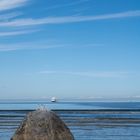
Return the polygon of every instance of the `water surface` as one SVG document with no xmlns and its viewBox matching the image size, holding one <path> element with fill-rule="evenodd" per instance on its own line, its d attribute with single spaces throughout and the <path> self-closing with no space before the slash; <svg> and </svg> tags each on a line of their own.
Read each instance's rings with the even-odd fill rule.
<svg viewBox="0 0 140 140">
<path fill-rule="evenodd" d="M 78 140 L 140 140 L 140 103 L 138 102 L 74 102 L 59 102 L 55 103 L 40 101 L 21 101 L 11 101 L 13 102 L 3 101 L 5 102 L 0 102 L 0 140 L 9 140 L 25 116 L 29 111 L 34 110 L 40 107 L 40 105 L 45 106 L 50 109 L 53 109 L 61 118 L 68 126 L 74 135 L 75 139 Z"/>
</svg>

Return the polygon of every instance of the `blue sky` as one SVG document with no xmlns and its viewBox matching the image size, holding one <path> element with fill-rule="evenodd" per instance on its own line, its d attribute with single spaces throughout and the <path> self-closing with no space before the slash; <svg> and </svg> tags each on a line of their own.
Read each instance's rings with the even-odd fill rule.
<svg viewBox="0 0 140 140">
<path fill-rule="evenodd" d="M 104 98 L 140 98 L 140 64 L 139 66 L 140 54 L 140 4 L 140 0 L 58 0 L 1 0 L 0 3 L 0 99 L 29 98 L 48 98 L 55 96 L 59 98 L 89 98 L 93 99 Z"/>
</svg>

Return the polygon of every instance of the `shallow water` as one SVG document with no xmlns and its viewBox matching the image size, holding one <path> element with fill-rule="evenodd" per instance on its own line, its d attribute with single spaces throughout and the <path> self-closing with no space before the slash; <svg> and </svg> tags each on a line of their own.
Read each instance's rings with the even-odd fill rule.
<svg viewBox="0 0 140 140">
<path fill-rule="evenodd" d="M 40 107 L 40 106 L 44 106 L 49 109 L 81 109 L 140 109 L 140 102 L 101 102 L 83 101 L 66 101 L 64 100 L 53 103 L 49 101 L 37 101 L 17 100 L 13 100 L 9 101 L 0 101 L 0 110 L 19 110 L 36 109 Z"/>
<path fill-rule="evenodd" d="M 53 104 L 49 102 L 45 105 L 50 109 L 54 109 L 54 110 L 62 119 L 68 126 L 74 135 L 75 139 L 78 140 L 140 140 L 140 108 L 139 110 L 140 103 L 125 103 L 127 102 L 122 103 L 102 102 L 103 103 L 97 102 L 67 102 L 55 103 Z M 32 111 L 29 109 L 35 109 L 38 107 L 38 103 L 44 105 L 45 102 L 6 102 L 2 103 L 1 101 L 0 108 L 0 140 L 9 140 L 25 116 L 29 111 Z"/>
</svg>

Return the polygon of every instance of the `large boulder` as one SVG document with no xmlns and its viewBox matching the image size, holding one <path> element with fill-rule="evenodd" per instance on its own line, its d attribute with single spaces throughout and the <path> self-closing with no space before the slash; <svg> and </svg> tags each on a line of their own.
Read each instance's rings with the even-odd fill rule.
<svg viewBox="0 0 140 140">
<path fill-rule="evenodd" d="M 31 112 L 27 115 L 25 119 L 17 130 L 14 135 L 11 139 L 12 140 L 74 140 L 74 138 L 69 129 L 65 124 L 54 112 L 45 110 L 38 110 Z"/>
</svg>

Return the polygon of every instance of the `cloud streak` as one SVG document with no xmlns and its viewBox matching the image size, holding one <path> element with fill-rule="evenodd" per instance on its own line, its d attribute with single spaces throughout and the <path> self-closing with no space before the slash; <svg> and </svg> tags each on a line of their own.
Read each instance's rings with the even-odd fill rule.
<svg viewBox="0 0 140 140">
<path fill-rule="evenodd" d="M 80 1 L 76 1 L 69 3 L 62 4 L 56 5 L 46 8 L 46 10 L 50 10 L 58 8 L 69 7 L 67 6 L 72 6 L 80 4 L 82 4 L 89 1 L 90 0 L 78 0 Z"/>
<path fill-rule="evenodd" d="M 120 78 L 125 77 L 129 75 L 131 74 L 128 72 L 119 72 L 121 71 L 117 72 L 116 71 L 114 72 L 115 71 L 111 72 L 76 72 L 62 71 L 42 71 L 38 73 L 43 74 L 58 74 L 69 75 L 80 76 L 94 78 Z"/>
<path fill-rule="evenodd" d="M 56 44 L 52 43 L 49 43 L 49 39 L 47 42 L 35 42 L 37 41 L 31 42 L 18 43 L 14 44 L 0 44 L 0 52 L 7 51 L 15 51 L 26 50 L 30 50 L 35 49 L 33 50 L 38 49 L 48 49 L 59 48 L 70 47 L 73 45 L 69 44 L 63 44 L 57 43 L 59 44 L 55 43 Z M 14 31 L 13 34 L 19 34 L 17 33 L 19 32 L 15 33 L 17 32 L 14 33 Z M 10 35 L 11 34 L 12 34 L 12 33 L 8 33 L 6 33 Z M 1 35 L 3 35 L 2 32 Z M 32 32 L 34 32 L 33 30 Z M 24 34 L 24 31 L 23 32 Z"/>
<path fill-rule="evenodd" d="M 0 11 L 8 10 L 19 7 L 24 5 L 28 0 L 0 0 Z"/>
<path fill-rule="evenodd" d="M 0 22 L 8 21 L 9 20 L 17 17 L 23 14 L 19 12 L 14 12 L 12 13 L 4 14 L 0 14 Z"/>
<path fill-rule="evenodd" d="M 11 36 L 22 35 L 36 32 L 39 30 L 25 30 L 23 31 L 19 31 L 5 32 L 0 32 L 0 37 Z"/>
<path fill-rule="evenodd" d="M 33 26 L 37 25 L 52 24 L 56 24 L 73 23 L 80 22 L 95 21 L 102 20 L 117 19 L 122 18 L 139 17 L 140 15 L 140 10 L 135 10 L 137 11 L 130 11 L 118 13 L 111 14 L 107 14 L 94 16 L 72 16 L 56 17 L 51 17 L 36 19 L 29 18 L 13 20 L 8 22 L 0 22 L 0 26 L 8 26 L 12 27 L 25 26 Z"/>
<path fill-rule="evenodd" d="M 0 44 L 0 52 L 5 51 L 13 51 L 28 50 L 45 49 L 49 49 L 66 48 L 71 48 L 75 47 L 73 48 L 93 47 L 100 47 L 105 45 L 103 44 L 97 44 L 99 43 L 91 44 L 82 44 L 84 45 L 78 44 L 80 45 L 76 44 L 68 44 L 61 42 L 57 40 L 45 40 L 47 41 L 36 42 L 38 41 L 25 42 L 9 44 L 8 43 L 6 44 Z M 32 33 L 39 31 L 41 30 L 28 30 L 30 31 L 26 30 L 27 31 L 22 30 L 24 31 L 20 31 L 6 32 L 0 32 L 0 37 L 11 36 L 20 35 Z"/>
</svg>

